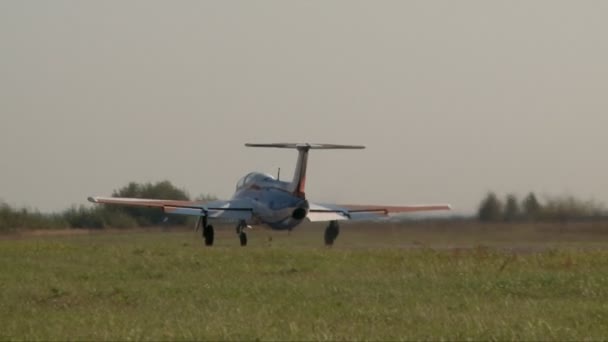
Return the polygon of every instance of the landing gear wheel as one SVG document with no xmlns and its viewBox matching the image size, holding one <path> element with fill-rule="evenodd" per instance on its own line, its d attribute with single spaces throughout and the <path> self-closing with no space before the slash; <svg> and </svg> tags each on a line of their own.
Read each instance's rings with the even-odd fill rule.
<svg viewBox="0 0 608 342">
<path fill-rule="evenodd" d="M 240 221 L 236 228 L 236 232 L 239 237 L 240 245 L 242 246 L 246 246 L 247 244 L 247 236 L 245 232 L 244 231 L 245 228 L 247 228 L 247 224 L 246 221 L 242 220 L 243 221 Z"/>
<path fill-rule="evenodd" d="M 240 245 L 242 246 L 246 246 L 247 244 L 247 234 L 245 232 L 241 232 L 239 235 Z"/>
<path fill-rule="evenodd" d="M 339 225 L 337 221 L 330 221 L 330 223 L 326 229 L 325 231 L 324 238 L 326 247 L 327 246 L 332 246 L 335 240 L 339 234 Z"/>
<path fill-rule="evenodd" d="M 214 228 L 212 225 L 208 225 L 203 228 L 203 233 L 202 233 L 204 241 L 206 246 L 212 246 L 214 241 Z"/>
</svg>

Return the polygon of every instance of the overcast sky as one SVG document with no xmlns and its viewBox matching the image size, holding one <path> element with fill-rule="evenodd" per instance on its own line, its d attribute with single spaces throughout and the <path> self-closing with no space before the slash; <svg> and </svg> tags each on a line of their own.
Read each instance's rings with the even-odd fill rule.
<svg viewBox="0 0 608 342">
<path fill-rule="evenodd" d="M 130 181 L 169 180 L 194 196 L 205 192 L 229 199 L 240 176 L 254 170 L 275 174 L 278 166 L 290 177 L 297 157 L 294 151 L 244 148 L 244 142 L 306 142 L 362 144 L 369 148 L 361 151 L 313 151 L 310 157 L 307 195 L 314 200 L 369 204 L 452 203 L 459 212 L 472 212 L 487 191 L 560 195 L 567 194 L 608 203 L 608 134 L 608 1 L 352 1 L 44 1 L 0 0 L 0 198 L 11 204 L 49 211 L 85 203 L 88 195 L 106 195 Z"/>
</svg>

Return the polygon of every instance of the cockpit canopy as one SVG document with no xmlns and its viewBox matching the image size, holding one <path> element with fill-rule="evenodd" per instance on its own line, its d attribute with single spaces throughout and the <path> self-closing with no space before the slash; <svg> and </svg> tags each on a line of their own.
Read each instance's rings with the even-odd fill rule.
<svg viewBox="0 0 608 342">
<path fill-rule="evenodd" d="M 236 187 L 237 190 L 241 189 L 254 183 L 258 183 L 270 181 L 274 181 L 275 179 L 272 175 L 264 173 L 256 172 L 251 172 L 239 180 Z"/>
</svg>

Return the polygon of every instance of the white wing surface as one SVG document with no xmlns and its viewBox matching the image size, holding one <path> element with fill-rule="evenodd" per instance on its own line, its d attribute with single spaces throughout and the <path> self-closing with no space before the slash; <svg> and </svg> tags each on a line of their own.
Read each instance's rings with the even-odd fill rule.
<svg viewBox="0 0 608 342">
<path fill-rule="evenodd" d="M 350 205 L 328 204 L 322 204 L 310 203 L 310 208 L 307 217 L 311 222 L 329 221 L 338 220 L 367 220 L 381 217 L 396 213 L 403 213 L 427 211 L 451 210 L 451 206 L 447 204 L 427 205 L 392 206 L 370 205 Z"/>
<path fill-rule="evenodd" d="M 252 217 L 253 207 L 249 201 L 245 200 L 214 201 L 208 202 L 187 201 L 167 200 L 131 198 L 110 197 L 89 197 L 88 200 L 93 203 L 145 207 L 158 208 L 169 214 L 200 216 L 206 216 L 210 218 L 247 220 Z"/>
</svg>

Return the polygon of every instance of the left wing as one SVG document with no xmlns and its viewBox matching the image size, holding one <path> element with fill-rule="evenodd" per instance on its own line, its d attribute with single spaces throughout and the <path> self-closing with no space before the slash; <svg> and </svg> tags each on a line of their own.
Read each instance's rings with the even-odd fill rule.
<svg viewBox="0 0 608 342">
<path fill-rule="evenodd" d="M 198 216 L 206 216 L 210 218 L 233 219 L 246 220 L 250 219 L 253 213 L 253 205 L 247 200 L 239 200 L 217 201 L 205 202 L 170 200 L 149 199 L 133 198 L 107 197 L 89 197 L 88 200 L 94 203 L 119 205 L 145 207 L 159 208 L 168 214 L 172 214 Z"/>
<path fill-rule="evenodd" d="M 392 213 L 402 213 L 426 211 L 451 210 L 451 206 L 448 204 L 426 205 L 395 206 L 363 205 L 346 205 L 320 204 L 310 203 L 310 208 L 307 217 L 311 222 L 342 220 L 361 220 L 372 219 L 386 216 Z"/>
</svg>

